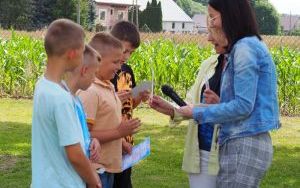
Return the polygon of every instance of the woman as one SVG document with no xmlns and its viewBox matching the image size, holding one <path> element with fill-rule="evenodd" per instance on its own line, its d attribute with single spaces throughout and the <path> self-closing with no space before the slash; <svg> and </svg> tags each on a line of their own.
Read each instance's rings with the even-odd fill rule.
<svg viewBox="0 0 300 188">
<path fill-rule="evenodd" d="M 197 188 L 201 185 L 202 188 L 216 188 L 216 177 L 218 170 L 218 160 L 215 142 L 212 140 L 217 138 L 216 134 L 218 127 L 212 125 L 208 126 L 202 125 L 197 126 L 194 121 L 190 121 L 188 126 L 183 163 L 183 170 L 189 174 L 189 182 L 191 188 Z M 219 103 L 220 86 L 221 80 L 222 68 L 224 65 L 223 61 L 225 56 L 223 55 L 226 51 L 227 41 L 222 37 L 217 39 L 221 34 L 220 29 L 209 29 L 208 39 L 214 46 L 216 53 L 222 55 L 214 55 L 202 63 L 199 70 L 198 75 L 192 88 L 188 91 L 186 101 L 195 104 L 203 103 L 212 104 Z M 157 96 L 154 96 L 150 104 L 152 108 L 167 115 L 172 116 L 171 125 L 175 125 L 181 122 L 184 119 L 178 114 L 173 111 L 174 107 L 170 104 Z M 208 81 L 209 84 L 204 84 Z M 164 105 L 164 108 L 160 107 Z"/>
<path fill-rule="evenodd" d="M 194 107 L 188 106 L 180 108 L 177 112 L 188 118 L 192 118 L 200 124 L 211 125 L 207 123 L 220 123 L 221 127 L 218 141 L 220 145 L 219 154 L 220 170 L 217 179 L 217 187 L 259 187 L 259 184 L 271 163 L 273 154 L 273 150 L 269 131 L 273 129 L 279 128 L 279 118 L 275 66 L 265 44 L 261 40 L 258 30 L 254 14 L 248 0 L 209 0 L 208 12 L 210 19 L 209 26 L 215 28 L 222 28 L 228 42 L 228 61 L 223 70 L 222 78 L 220 104 L 203 107 Z"/>
</svg>

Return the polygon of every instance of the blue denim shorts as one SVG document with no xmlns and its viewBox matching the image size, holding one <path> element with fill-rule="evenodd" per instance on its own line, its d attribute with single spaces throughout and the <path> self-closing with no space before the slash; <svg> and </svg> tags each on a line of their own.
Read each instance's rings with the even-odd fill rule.
<svg viewBox="0 0 300 188">
<path fill-rule="evenodd" d="M 105 172 L 101 174 L 99 174 L 99 176 L 102 184 L 102 188 L 113 188 L 114 178 L 114 174 L 112 173 Z"/>
</svg>

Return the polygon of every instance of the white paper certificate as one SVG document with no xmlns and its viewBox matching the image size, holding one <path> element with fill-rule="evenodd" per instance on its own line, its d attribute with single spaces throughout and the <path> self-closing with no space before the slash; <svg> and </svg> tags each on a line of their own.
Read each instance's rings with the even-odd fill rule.
<svg viewBox="0 0 300 188">
<path fill-rule="evenodd" d="M 144 81 L 142 82 L 138 85 L 132 89 L 132 94 L 133 98 L 135 98 L 142 92 L 148 90 L 150 91 L 152 87 L 152 82 L 150 81 Z"/>
<path fill-rule="evenodd" d="M 122 165 L 122 169 L 123 171 L 133 166 L 150 155 L 150 137 L 146 137 L 143 142 L 133 147 L 131 155 L 128 154 L 123 156 Z"/>
</svg>

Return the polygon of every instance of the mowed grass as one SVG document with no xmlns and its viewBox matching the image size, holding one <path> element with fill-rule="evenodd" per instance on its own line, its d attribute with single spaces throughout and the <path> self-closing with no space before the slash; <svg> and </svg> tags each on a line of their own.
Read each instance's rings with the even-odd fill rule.
<svg viewBox="0 0 300 188">
<path fill-rule="evenodd" d="M 139 133 L 135 137 L 136 143 L 142 141 L 144 137 L 151 136 L 151 155 L 146 159 L 134 167 L 133 176 L 133 183 L 135 188 L 183 188 L 188 187 L 188 180 L 187 176 L 181 169 L 181 164 L 183 153 L 184 139 L 186 131 L 185 124 L 171 130 L 168 126 L 168 118 L 157 113 L 149 109 L 143 108 L 136 111 L 134 116 L 141 118 L 143 123 Z M 32 101 L 25 100 L 0 99 L 0 188 L 18 188 L 29 187 L 31 179 L 31 161 L 30 157 L 31 133 L 31 121 Z M 261 185 L 262 188 L 296 188 L 300 187 L 300 117 L 288 118 L 290 117 L 282 117 L 282 128 L 276 132 L 272 132 L 274 148 L 274 157 L 272 165 Z"/>
</svg>

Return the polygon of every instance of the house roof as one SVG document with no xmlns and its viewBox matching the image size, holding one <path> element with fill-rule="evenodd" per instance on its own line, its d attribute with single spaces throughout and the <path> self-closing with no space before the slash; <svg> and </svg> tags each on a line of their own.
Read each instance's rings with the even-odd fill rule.
<svg viewBox="0 0 300 188">
<path fill-rule="evenodd" d="M 159 3 L 159 1 L 161 2 L 162 10 L 162 20 L 166 22 L 168 21 L 171 22 L 193 22 L 193 21 L 173 0 L 157 0 Z M 152 0 L 138 0 L 138 5 L 140 5 L 140 10 L 144 10 L 146 7 L 148 1 L 151 3 Z"/>
<path fill-rule="evenodd" d="M 96 3 L 103 3 L 108 4 L 123 5 L 131 5 L 133 4 L 133 0 L 95 0 Z"/>
</svg>

